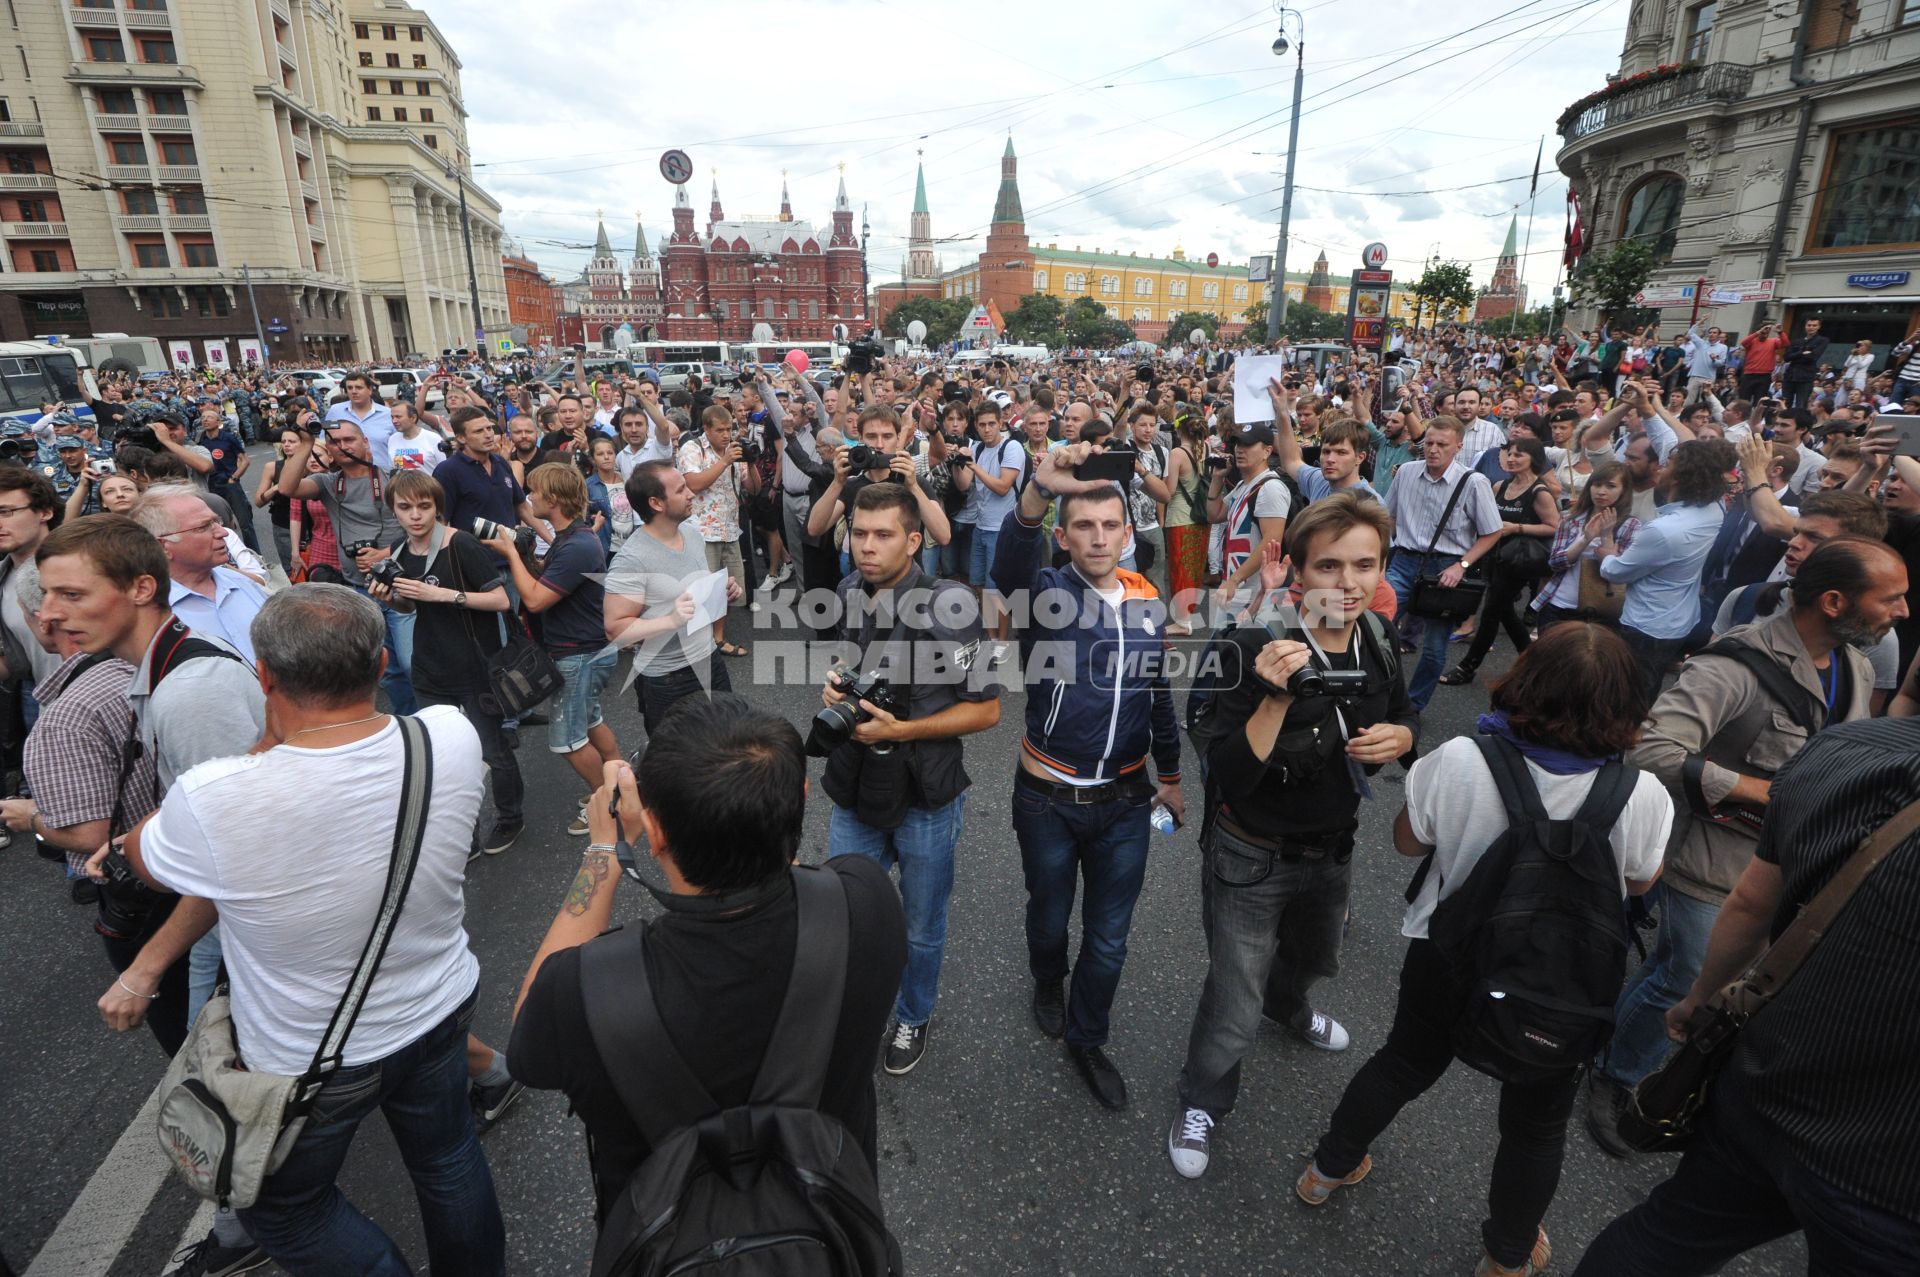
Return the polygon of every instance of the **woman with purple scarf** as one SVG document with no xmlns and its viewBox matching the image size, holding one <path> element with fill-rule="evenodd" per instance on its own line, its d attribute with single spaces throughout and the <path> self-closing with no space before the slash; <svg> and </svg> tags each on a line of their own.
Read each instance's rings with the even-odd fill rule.
<svg viewBox="0 0 1920 1277">
<path fill-rule="evenodd" d="M 1402 923 L 1408 942 L 1394 1020 L 1386 1041 L 1352 1079 L 1295 1191 L 1308 1205 L 1320 1205 L 1338 1188 L 1360 1182 L 1373 1166 L 1367 1150 L 1402 1108 L 1437 1082 L 1454 1060 L 1451 1031 L 1457 1004 L 1446 962 L 1428 936 L 1435 904 L 1462 885 L 1484 852 L 1509 827 L 1504 803 L 1482 751 L 1472 738 L 1459 736 L 1419 760 L 1408 775 L 1405 806 L 1395 822 L 1395 848 L 1409 857 L 1433 857 Z M 1543 633 L 1491 690 L 1491 712 L 1479 717 L 1478 734 L 1500 738 L 1518 751 L 1549 819 L 1566 821 L 1582 808 L 1601 768 L 1633 747 L 1648 708 L 1632 653 L 1618 635 L 1598 624 L 1568 621 Z M 1498 1145 L 1488 1194 L 1489 1216 L 1482 1224 L 1483 1255 L 1474 1277 L 1528 1277 L 1545 1269 L 1552 1253 L 1542 1222 L 1560 1180 L 1567 1121 L 1576 1099 L 1578 1071 L 1545 1081 L 1501 1084 Z M 1650 888 L 1658 877 L 1673 815 L 1671 801 L 1656 776 L 1640 773 L 1609 835 L 1623 901 Z"/>
</svg>

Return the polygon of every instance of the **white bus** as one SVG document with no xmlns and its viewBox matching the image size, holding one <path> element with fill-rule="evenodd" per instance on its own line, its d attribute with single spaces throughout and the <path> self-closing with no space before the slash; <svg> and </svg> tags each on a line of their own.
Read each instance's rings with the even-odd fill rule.
<svg viewBox="0 0 1920 1277">
<path fill-rule="evenodd" d="M 735 357 L 734 348 L 725 342 L 654 342 L 634 342 L 623 356 L 634 364 L 691 363 L 715 364 L 728 362 Z"/>
<path fill-rule="evenodd" d="M 70 348 L 31 341 L 0 342 L 0 418 L 31 424 L 43 416 L 42 404 L 55 401 L 81 416 L 92 416 L 88 402 L 98 398 L 98 391 L 83 353 Z"/>
<path fill-rule="evenodd" d="M 775 341 L 746 343 L 735 348 L 743 362 L 772 366 L 782 364 L 790 351 L 798 350 L 806 353 L 811 368 L 826 368 L 845 356 L 846 346 L 829 341 L 809 342 L 789 342 Z"/>
</svg>

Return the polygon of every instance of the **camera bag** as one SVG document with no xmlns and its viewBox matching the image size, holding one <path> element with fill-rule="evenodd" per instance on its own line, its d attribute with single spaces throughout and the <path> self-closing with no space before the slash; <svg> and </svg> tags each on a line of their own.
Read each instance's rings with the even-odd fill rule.
<svg viewBox="0 0 1920 1277">
<path fill-rule="evenodd" d="M 1451 493 L 1419 564 L 1419 575 L 1415 578 L 1406 609 L 1417 616 L 1455 622 L 1478 613 L 1487 588 L 1483 579 L 1464 577 L 1457 585 L 1449 587 L 1442 584 L 1438 574 L 1428 575 L 1427 569 L 1440 537 L 1452 515 L 1465 487 L 1473 477 L 1470 472 L 1459 480 Z"/>
<path fill-rule="evenodd" d="M 517 615 L 502 614 L 500 623 L 504 645 L 485 660 L 489 690 L 477 696 L 480 709 L 508 720 L 516 719 L 541 705 L 564 686 L 564 679 L 552 657 L 530 639 Z M 456 555 L 449 553 L 448 557 L 456 591 L 465 592 Z M 477 653 L 484 654 L 474 630 L 471 613 L 462 608 L 463 618 Z M 429 565 L 442 548 L 437 533 L 428 555 Z M 577 523 L 561 537 L 572 536 L 583 526 Z"/>
<path fill-rule="evenodd" d="M 307 1070 L 297 1078 L 247 1070 L 238 1049 L 229 995 L 223 987 L 205 1006 L 161 1082 L 157 1130 L 160 1147 L 190 1188 L 202 1197 L 241 1210 L 255 1203 L 264 1180 L 287 1160 L 328 1077 L 342 1065 L 344 1047 L 394 931 L 409 888 L 427 824 L 433 772 L 431 748 L 424 728 L 415 717 L 394 715 L 403 746 L 401 797 L 384 897 L 370 933 Z"/>
</svg>

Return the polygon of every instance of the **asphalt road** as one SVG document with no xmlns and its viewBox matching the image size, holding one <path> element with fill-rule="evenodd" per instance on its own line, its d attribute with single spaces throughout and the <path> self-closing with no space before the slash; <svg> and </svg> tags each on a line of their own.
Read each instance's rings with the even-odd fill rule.
<svg viewBox="0 0 1920 1277">
<path fill-rule="evenodd" d="M 1397 766 L 1385 769 L 1364 815 L 1342 973 L 1321 987 L 1317 1002 L 1352 1031 L 1353 1049 L 1335 1057 L 1266 1029 L 1248 1059 L 1239 1107 L 1218 1130 L 1209 1174 L 1191 1183 L 1172 1172 L 1164 1147 L 1179 1066 L 1206 965 L 1198 917 L 1198 857 L 1191 832 L 1156 838 L 1115 1013 L 1111 1053 L 1130 1084 L 1131 1107 L 1112 1114 L 1094 1103 L 1058 1047 L 1031 1024 L 1022 928 L 1023 891 L 1007 796 L 1023 706 L 1014 696 L 996 728 L 967 744 L 972 776 L 940 1001 L 926 1058 L 908 1078 L 878 1077 L 883 1196 L 912 1272 L 963 1274 L 1467 1274 L 1475 1263 L 1495 1129 L 1496 1084 L 1458 1066 L 1379 1140 L 1372 1177 L 1315 1212 L 1298 1205 L 1290 1186 L 1350 1076 L 1385 1036 L 1394 1003 L 1407 863 L 1390 849 L 1389 830 L 1402 788 Z M 0 1256 L 24 1273 L 51 1236 L 105 1239 L 103 1259 L 43 1261 L 34 1273 L 155 1275 L 194 1223 L 198 1201 L 171 1180 L 144 1197 L 110 1152 L 151 1153 L 150 1124 L 129 1128 L 165 1067 L 151 1036 L 106 1031 L 92 1006 L 111 978 L 84 909 L 69 902 L 57 870 L 19 841 L 0 857 L 0 934 L 6 935 L 10 972 L 0 983 L 0 1215 Z M 522 734 L 530 830 L 509 853 L 471 866 L 467 926 L 483 970 L 476 1033 L 504 1045 L 515 989 L 569 882 L 582 841 L 564 835 L 579 783 L 532 728 Z M 511 1274 L 583 1272 L 593 1241 L 584 1136 L 559 1095 L 529 1093 L 485 1140 L 506 1221 Z M 1565 1273 L 1603 1224 L 1640 1199 L 1669 1169 L 1665 1160 L 1612 1161 L 1594 1147 L 1575 1119 L 1563 1182 L 1546 1223 Z M 342 1185 L 424 1267 L 425 1254 L 409 1183 L 383 1122 L 363 1125 Z M 1485 692 L 1443 688 L 1428 716 L 1430 742 L 1468 730 Z M 1804 1272 L 1804 1248 L 1793 1238 L 1738 1260 L 1725 1271 L 1752 1277 Z M 750 697 L 802 723 L 818 702 L 812 686 L 752 686 Z M 320 820 L 341 795 L 262 794 L 286 821 Z M 623 749 L 643 743 L 631 693 L 609 712 Z M 828 806 L 812 802 L 802 856 L 824 857 Z M 657 908 L 630 885 L 615 912 L 631 923 Z M 732 663 L 736 688 L 751 681 L 750 658 Z"/>
</svg>

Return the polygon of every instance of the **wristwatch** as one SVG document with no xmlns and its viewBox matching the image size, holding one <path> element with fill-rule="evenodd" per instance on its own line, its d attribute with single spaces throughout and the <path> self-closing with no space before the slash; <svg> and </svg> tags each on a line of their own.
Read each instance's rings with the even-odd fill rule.
<svg viewBox="0 0 1920 1277">
<path fill-rule="evenodd" d="M 467 594 L 463 591 L 457 591 L 454 597 L 454 604 L 459 607 L 464 608 L 467 606 Z"/>
</svg>

